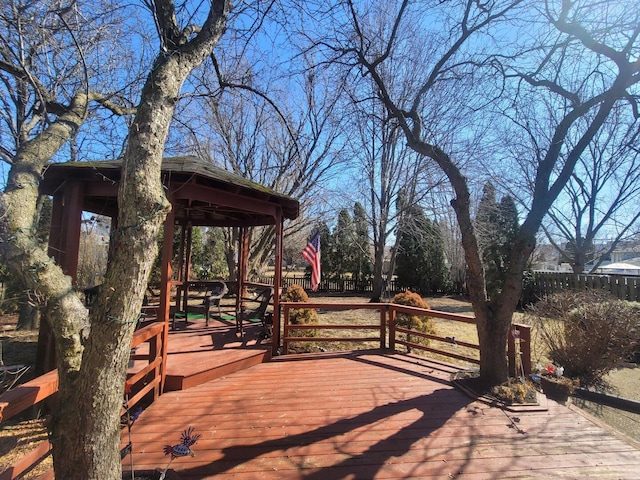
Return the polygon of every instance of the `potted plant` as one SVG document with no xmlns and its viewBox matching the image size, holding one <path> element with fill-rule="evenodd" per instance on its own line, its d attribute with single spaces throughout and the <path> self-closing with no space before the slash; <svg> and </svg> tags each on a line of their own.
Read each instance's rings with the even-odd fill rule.
<svg viewBox="0 0 640 480">
<path fill-rule="evenodd" d="M 540 385 L 544 394 L 549 398 L 558 402 L 565 403 L 578 385 L 579 381 L 563 376 L 564 370 L 561 366 L 548 365 L 538 377 Z"/>
</svg>

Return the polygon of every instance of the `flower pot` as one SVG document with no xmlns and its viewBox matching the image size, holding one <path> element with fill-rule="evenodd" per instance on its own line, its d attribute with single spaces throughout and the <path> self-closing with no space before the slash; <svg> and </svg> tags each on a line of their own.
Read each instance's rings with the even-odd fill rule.
<svg viewBox="0 0 640 480">
<path fill-rule="evenodd" d="M 573 390 L 572 384 L 562 380 L 542 376 L 540 379 L 540 383 L 544 394 L 550 399 L 563 403 L 567 401 Z"/>
</svg>

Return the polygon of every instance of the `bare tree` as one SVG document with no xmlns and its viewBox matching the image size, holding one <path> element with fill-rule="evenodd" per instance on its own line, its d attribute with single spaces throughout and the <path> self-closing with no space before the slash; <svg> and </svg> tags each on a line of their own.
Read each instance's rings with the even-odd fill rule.
<svg viewBox="0 0 640 480">
<path fill-rule="evenodd" d="M 561 261 L 568 262 L 576 273 L 582 273 L 589 263 L 593 272 L 602 262 L 621 242 L 638 233 L 640 214 L 640 149 L 634 123 L 630 128 L 622 124 L 614 117 L 599 133 L 580 158 L 573 173 L 559 197 L 550 210 L 547 217 L 552 222 L 542 226 L 547 238 L 560 254 Z"/>
<path fill-rule="evenodd" d="M 263 81 L 257 72 L 247 67 L 245 63 L 225 65 L 222 61 L 216 63 L 217 85 L 211 86 L 211 79 L 202 78 L 201 89 L 217 94 L 204 96 L 204 107 L 210 128 L 209 135 L 192 136 L 192 148 L 198 154 L 227 169 L 286 195 L 297 198 L 307 217 L 314 211 L 322 211 L 320 189 L 323 182 L 327 182 L 345 161 L 340 108 L 339 104 L 341 85 L 335 85 L 312 72 L 292 73 L 284 72 L 287 88 L 280 82 Z M 272 227 L 253 227 L 251 231 L 251 252 L 248 270 L 258 273 L 273 254 L 275 231 Z M 233 250 L 235 243 L 235 232 L 229 232 L 227 245 L 230 271 L 234 269 Z M 285 237 L 306 226 L 302 222 L 286 225 Z M 257 85 L 270 85 L 268 90 Z M 225 68 L 232 72 L 226 73 Z"/>
<path fill-rule="evenodd" d="M 417 203 L 416 194 L 421 166 L 412 153 L 402 144 L 399 130 L 391 124 L 378 121 L 372 116 L 368 121 L 362 117 L 367 113 L 361 112 L 362 116 L 352 118 L 360 118 L 362 122 L 356 123 L 358 135 L 352 137 L 354 147 L 360 147 L 354 156 L 358 161 L 360 175 L 354 175 L 359 181 L 359 192 L 362 196 L 372 234 L 373 255 L 373 290 L 370 301 L 380 301 L 385 291 L 386 283 L 393 274 L 394 256 L 396 249 L 394 245 L 389 245 L 389 239 L 398 225 L 407 206 Z M 398 200 L 401 195 L 406 196 L 401 208 L 396 208 L 401 204 Z M 388 260 L 387 271 L 383 268 Z"/>
<path fill-rule="evenodd" d="M 544 217 L 570 177 L 578 160 L 617 105 L 624 104 L 637 114 L 637 84 L 640 80 L 638 56 L 639 12 L 632 1 L 620 6 L 618 1 L 572 3 L 546 1 L 540 10 L 519 0 L 482 3 L 474 0 L 450 2 L 413 2 L 406 0 L 396 5 L 386 3 L 382 6 L 348 0 L 339 4 L 344 7 L 340 34 L 314 42 L 325 53 L 327 62 L 358 68 L 375 82 L 379 99 L 385 107 L 390 120 L 398 122 L 409 146 L 423 157 L 436 163 L 446 175 L 456 196 L 451 202 L 461 232 L 467 268 L 467 281 L 476 319 L 480 345 L 480 376 L 487 384 L 499 384 L 507 379 L 506 342 L 513 315 L 522 291 L 523 272 L 535 245 L 536 235 Z M 532 173 L 534 189 L 527 215 L 520 228 L 510 253 L 502 290 L 495 298 L 487 299 L 483 269 L 471 215 L 471 195 L 465 171 L 467 167 L 459 146 L 471 135 L 484 106 L 499 100 L 505 98 L 504 107 L 532 120 L 546 112 L 531 100 L 540 97 L 553 106 L 553 126 L 537 136 L 539 148 Z M 400 95 L 381 73 L 384 63 L 404 58 L 412 87 L 411 96 Z M 378 8 L 385 8 L 389 19 L 380 50 L 380 29 L 371 28 L 366 12 Z M 487 87 L 481 76 L 491 73 L 485 66 L 498 67 L 501 89 L 476 94 L 478 86 Z M 508 52 L 509 44 L 528 43 L 518 52 Z M 415 48 L 415 38 L 423 45 L 431 45 L 430 51 Z M 514 26 L 519 20 L 528 28 L 518 32 Z M 503 19 L 513 22 L 511 28 L 501 28 Z M 428 30 L 436 24 L 440 29 Z"/>
<path fill-rule="evenodd" d="M 164 147 L 177 98 L 186 76 L 209 56 L 225 29 L 230 6 L 228 1 L 214 0 L 192 6 L 187 1 L 178 12 L 172 0 L 151 0 L 143 3 L 154 19 L 159 39 L 158 51 L 152 68 L 148 74 L 128 136 L 119 191 L 118 228 L 111 230 L 110 259 L 101 292 L 89 317 L 70 280 L 49 258 L 45 249 L 34 241 L 38 184 L 44 168 L 63 146 L 71 141 L 89 114 L 89 101 L 98 101 L 122 113 L 103 96 L 92 92 L 89 83 L 89 63 L 84 60 L 82 46 L 90 45 L 81 33 L 94 32 L 90 23 L 83 29 L 85 19 L 97 20 L 91 15 L 95 3 L 34 3 L 5 2 L 3 9 L 3 26 L 0 67 L 6 78 L 3 95 L 15 95 L 18 111 L 31 115 L 30 120 L 22 122 L 15 151 L 3 151 L 3 159 L 11 163 L 7 185 L 2 196 L 1 250 L 3 258 L 24 283 L 46 300 L 45 313 L 55 337 L 59 383 L 60 407 L 54 414 L 52 433 L 54 468 L 59 479 L 121 479 L 119 423 L 130 344 L 152 263 L 157 253 L 156 238 L 168 210 L 160 175 Z M 26 61 L 34 53 L 38 62 Z M 72 67 L 80 68 L 80 74 L 69 71 Z M 21 109 L 24 100 L 30 101 L 29 106 Z M 112 41 L 106 34 L 102 39 Z"/>
<path fill-rule="evenodd" d="M 434 174 L 434 169 L 420 160 L 419 156 L 407 146 L 400 125 L 393 119 L 387 118 L 385 110 L 376 97 L 377 85 L 369 81 L 353 81 L 348 91 L 351 102 L 351 110 L 347 118 L 350 134 L 348 143 L 353 161 L 347 176 L 349 186 L 344 190 L 351 195 L 355 193 L 362 202 L 367 212 L 373 247 L 373 290 L 370 301 L 377 302 L 384 295 L 387 282 L 393 275 L 399 235 L 397 230 L 404 214 L 427 197 L 442 180 L 440 173 Z M 382 69 L 380 76 L 401 95 L 407 90 L 407 79 L 399 66 L 391 62 Z M 378 35 L 383 36 L 384 14 L 380 18 L 374 17 L 374 28 L 382 29 Z M 390 246 L 390 239 L 395 241 Z"/>
</svg>

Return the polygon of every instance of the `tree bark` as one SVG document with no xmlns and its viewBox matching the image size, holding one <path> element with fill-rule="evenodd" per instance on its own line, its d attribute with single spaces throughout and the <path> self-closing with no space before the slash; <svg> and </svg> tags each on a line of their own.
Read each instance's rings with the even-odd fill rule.
<svg viewBox="0 0 640 480">
<path fill-rule="evenodd" d="M 374 303 L 379 302 L 385 291 L 385 282 L 383 274 L 384 258 L 384 254 L 386 238 L 383 232 L 379 232 L 378 240 L 374 246 L 373 284 L 373 290 L 370 301 Z M 373 227 L 377 229 L 377 226 Z"/>
<path fill-rule="evenodd" d="M 142 303 L 148 277 L 157 253 L 156 239 L 170 206 L 164 194 L 160 174 L 165 143 L 179 92 L 188 74 L 210 54 L 224 31 L 230 4 L 229 0 L 212 0 L 208 17 L 198 34 L 187 42 L 187 33 L 179 32 L 175 23 L 174 6 L 170 0 L 156 0 L 155 5 L 163 46 L 146 81 L 135 118 L 130 128 L 119 187 L 117 228 L 111 232 L 110 259 L 102 288 L 91 314 L 91 331 L 86 343 L 79 370 L 72 375 L 63 375 L 60 380 L 60 409 L 55 416 L 52 435 L 54 466 L 57 478 L 68 480 L 121 479 L 121 467 L 119 451 L 120 429 L 120 409 L 122 405 L 126 372 L 132 336 Z"/>
</svg>

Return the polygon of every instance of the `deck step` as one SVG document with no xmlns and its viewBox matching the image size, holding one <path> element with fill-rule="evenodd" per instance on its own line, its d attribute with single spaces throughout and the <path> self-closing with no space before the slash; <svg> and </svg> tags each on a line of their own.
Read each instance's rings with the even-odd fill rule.
<svg viewBox="0 0 640 480">
<path fill-rule="evenodd" d="M 269 349 L 260 348 L 256 349 L 230 350 L 225 352 L 224 357 L 217 355 L 208 355 L 202 353 L 196 358 L 191 357 L 189 365 L 183 363 L 173 371 L 170 358 L 166 377 L 164 391 L 184 390 L 256 365 L 268 361 L 272 355 Z"/>
</svg>

